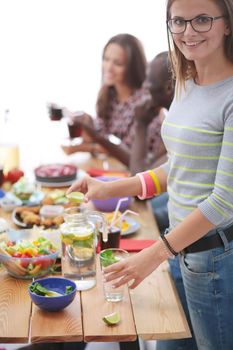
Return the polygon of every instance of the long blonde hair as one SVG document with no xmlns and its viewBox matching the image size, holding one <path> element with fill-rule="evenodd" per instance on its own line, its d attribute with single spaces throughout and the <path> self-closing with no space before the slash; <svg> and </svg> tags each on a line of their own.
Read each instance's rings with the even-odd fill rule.
<svg viewBox="0 0 233 350">
<path fill-rule="evenodd" d="M 167 28 L 169 52 L 171 64 L 173 75 L 176 80 L 176 84 L 178 95 L 179 93 L 185 85 L 186 80 L 192 78 L 194 79 L 197 73 L 195 65 L 193 61 L 187 60 L 180 50 L 178 48 L 174 42 L 171 34 Z M 233 0 L 212 0 L 220 9 L 225 16 L 230 29 L 230 33 L 225 39 L 224 48 L 226 57 L 233 63 Z M 170 11 L 172 4 L 177 0 L 167 0 L 167 21 L 172 17 Z"/>
</svg>

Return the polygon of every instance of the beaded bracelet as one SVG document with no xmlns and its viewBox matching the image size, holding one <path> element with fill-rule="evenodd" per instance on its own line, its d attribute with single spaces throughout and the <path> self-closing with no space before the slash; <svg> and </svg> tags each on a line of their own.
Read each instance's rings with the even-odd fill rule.
<svg viewBox="0 0 233 350">
<path fill-rule="evenodd" d="M 166 235 L 161 235 L 161 239 L 162 239 L 167 248 L 173 256 L 177 256 L 179 253 L 174 250 L 170 244 L 165 236 Z"/>
<path fill-rule="evenodd" d="M 171 253 L 169 249 L 168 251 L 168 249 L 161 237 L 159 237 L 159 239 L 162 243 L 162 245 L 163 249 L 167 256 L 167 258 L 171 258 L 173 259 L 176 257 L 172 254 Z"/>
</svg>

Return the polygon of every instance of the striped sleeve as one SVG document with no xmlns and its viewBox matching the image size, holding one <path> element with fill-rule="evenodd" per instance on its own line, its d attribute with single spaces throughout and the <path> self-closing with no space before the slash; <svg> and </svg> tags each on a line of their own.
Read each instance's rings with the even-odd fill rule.
<svg viewBox="0 0 233 350">
<path fill-rule="evenodd" d="M 230 115 L 227 119 L 225 123 L 224 131 L 221 150 L 213 189 L 210 195 L 202 202 L 198 206 L 201 211 L 206 218 L 216 226 L 221 226 L 224 222 L 229 221 L 233 219 L 233 107 Z"/>
</svg>

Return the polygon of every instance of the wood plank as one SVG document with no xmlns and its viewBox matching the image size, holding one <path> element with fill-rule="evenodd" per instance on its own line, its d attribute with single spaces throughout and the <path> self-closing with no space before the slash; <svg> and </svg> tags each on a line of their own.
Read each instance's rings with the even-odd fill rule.
<svg viewBox="0 0 233 350">
<path fill-rule="evenodd" d="M 140 224 L 140 228 L 136 234 L 132 236 L 132 238 L 137 239 L 155 239 L 159 237 L 159 231 L 153 212 L 151 207 L 150 202 L 146 201 L 135 200 L 130 206 L 130 209 L 134 211 L 139 213 L 140 215 L 136 217 L 134 217 Z"/>
<path fill-rule="evenodd" d="M 29 332 L 29 327 L 31 308 L 31 300 L 28 291 L 28 287 L 29 281 L 25 280 L 12 278 L 9 274 L 4 271 L 0 271 L 0 315 L 0 342 L 5 343 L 24 343 L 28 342 Z"/>
<path fill-rule="evenodd" d="M 131 291 L 131 298 L 133 307 L 136 326 L 138 336 L 145 340 L 162 339 L 178 339 L 191 337 L 190 331 L 181 305 L 167 269 L 167 263 L 163 264 L 149 276 L 135 289 Z"/>
<path fill-rule="evenodd" d="M 97 257 L 97 285 L 90 290 L 81 293 L 83 317 L 84 341 L 89 342 L 93 341 L 97 342 L 126 341 L 132 341 L 137 338 L 135 326 L 130 298 L 128 290 L 125 294 L 123 301 L 114 303 L 108 302 L 104 299 L 101 273 L 99 265 L 99 257 Z M 121 317 L 121 321 L 118 325 L 112 326 L 108 326 L 102 321 L 102 317 L 107 314 L 117 311 Z"/>
<path fill-rule="evenodd" d="M 35 305 L 33 303 L 31 326 L 31 343 L 48 342 L 78 342 L 83 340 L 82 320 L 81 318 L 80 295 L 78 291 L 74 300 L 68 307 L 63 310 L 56 312 L 47 312 L 40 309 Z"/>
</svg>

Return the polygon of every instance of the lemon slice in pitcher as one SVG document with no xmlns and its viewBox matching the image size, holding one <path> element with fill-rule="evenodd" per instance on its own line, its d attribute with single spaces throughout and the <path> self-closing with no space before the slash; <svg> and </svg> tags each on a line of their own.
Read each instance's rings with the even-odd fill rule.
<svg viewBox="0 0 233 350">
<path fill-rule="evenodd" d="M 115 325 L 119 323 L 120 321 L 120 317 L 119 313 L 115 312 L 113 312 L 113 313 L 106 315 L 102 318 L 105 323 L 109 325 Z"/>
<path fill-rule="evenodd" d="M 83 203 L 84 199 L 84 194 L 80 192 L 72 192 L 68 194 L 66 194 L 66 196 L 69 200 L 70 201 L 74 203 L 81 204 L 79 203 Z"/>
</svg>

